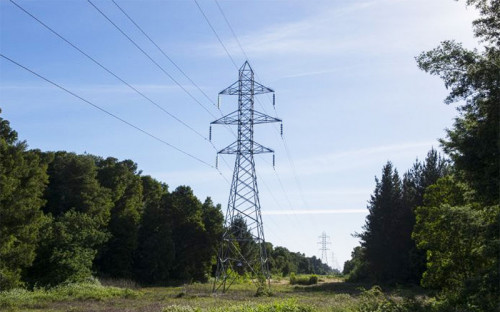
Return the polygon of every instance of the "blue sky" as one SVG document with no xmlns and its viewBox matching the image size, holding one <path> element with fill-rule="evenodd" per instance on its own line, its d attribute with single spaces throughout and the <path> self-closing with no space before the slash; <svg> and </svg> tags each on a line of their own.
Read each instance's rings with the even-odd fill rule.
<svg viewBox="0 0 500 312">
<path fill-rule="evenodd" d="M 455 107 L 442 104 L 447 92 L 441 81 L 420 71 L 414 59 L 420 52 L 434 48 L 443 40 L 455 39 L 471 49 L 477 46 L 470 23 L 478 14 L 461 1 L 441 0 L 279 1 L 218 1 L 237 36 L 260 82 L 276 91 L 276 112 L 267 96 L 259 96 L 255 108 L 284 120 L 284 141 L 280 138 L 278 126 L 256 125 L 256 141 L 276 150 L 276 171 L 270 155 L 256 157 L 258 179 L 266 239 L 274 244 L 320 257 L 319 235 L 324 231 L 331 237 L 329 263 L 340 268 L 358 242 L 351 234 L 362 230 L 368 201 L 374 188 L 374 176 L 379 176 L 383 165 L 390 159 L 402 174 L 418 158 L 423 159 L 430 148 L 439 146 L 437 140 L 451 124 L 456 112 Z M 187 91 L 189 95 L 158 68 L 106 20 L 86 0 L 37 1 L 15 0 L 18 4 L 163 108 L 159 109 L 64 42 L 8 1 L 0 1 L 0 52 L 82 97 L 208 163 L 215 165 L 215 148 L 207 142 L 209 123 L 221 115 L 216 107 L 217 93 L 238 79 L 236 69 L 193 1 L 116 1 L 148 34 L 209 98 L 180 73 L 127 19 L 111 1 L 92 1 Z M 135 160 L 143 172 L 165 182 L 172 188 L 189 184 L 200 199 L 210 196 L 225 209 L 230 186 L 216 170 L 173 149 L 116 120 L 5 60 L 0 57 L 0 104 L 2 115 L 31 147 L 49 151 L 62 150 Z M 214 1 L 197 0 L 238 67 L 245 61 L 245 57 Z M 226 127 L 213 127 L 213 145 L 220 150 L 235 139 Z M 228 180 L 232 176 L 233 157 L 219 161 L 219 169 Z M 236 108 L 236 97 L 222 97 L 221 112 L 228 113 Z M 183 121 L 189 128 L 175 120 L 164 111 Z"/>
</svg>

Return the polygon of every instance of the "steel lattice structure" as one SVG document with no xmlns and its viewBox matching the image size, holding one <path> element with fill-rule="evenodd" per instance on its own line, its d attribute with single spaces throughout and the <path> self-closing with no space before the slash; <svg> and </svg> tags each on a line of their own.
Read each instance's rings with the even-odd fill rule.
<svg viewBox="0 0 500 312">
<path fill-rule="evenodd" d="M 329 250 L 326 246 L 331 244 L 331 242 L 329 242 L 330 237 L 325 234 L 327 233 L 323 232 L 322 231 L 322 235 L 318 237 L 322 240 L 321 241 L 317 243 L 321 245 L 320 252 L 321 250 L 321 258 L 322 262 L 328 265 L 328 261 L 327 252 Z"/>
<path fill-rule="evenodd" d="M 258 286 L 269 285 L 269 273 L 265 242 L 255 167 L 254 155 L 262 153 L 275 153 L 272 149 L 263 146 L 254 141 L 254 124 L 281 122 L 281 119 L 272 117 L 254 110 L 254 95 L 275 92 L 271 89 L 264 86 L 254 80 L 254 73 L 247 60 L 239 70 L 239 80 L 219 93 L 219 95 L 238 95 L 238 109 L 210 124 L 236 125 L 238 130 L 236 141 L 218 152 L 218 154 L 235 154 L 236 156 L 227 210 L 225 217 L 225 231 L 223 235 L 217 257 L 217 269 L 213 288 L 214 292 L 220 291 L 225 292 L 231 285 L 239 274 L 250 273 Z"/>
</svg>

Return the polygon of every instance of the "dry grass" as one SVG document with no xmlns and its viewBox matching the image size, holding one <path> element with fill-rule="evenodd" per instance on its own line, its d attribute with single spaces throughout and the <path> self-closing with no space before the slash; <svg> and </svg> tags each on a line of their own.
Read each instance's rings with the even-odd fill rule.
<svg viewBox="0 0 500 312">
<path fill-rule="evenodd" d="M 78 298 L 77 294 L 73 297 L 65 297 L 58 300 L 47 300 L 20 302 L 10 306 L 0 306 L 0 311 L 61 312 L 65 311 L 80 312 L 89 311 L 112 312 L 143 311 L 141 312 L 200 311 L 234 312 L 245 311 L 319 311 L 329 312 L 352 311 L 359 311 L 358 306 L 366 299 L 359 285 L 348 284 L 339 279 L 322 277 L 318 285 L 302 286 L 289 285 L 288 280 L 282 279 L 271 282 L 272 296 L 255 297 L 255 286 L 251 282 L 232 285 L 229 291 L 224 294 L 212 295 L 212 284 L 195 284 L 178 287 L 157 287 L 139 288 L 103 298 L 95 297 L 88 299 Z M 124 281 L 116 282 L 111 282 L 115 286 Z M 282 304 L 287 307 L 281 309 Z"/>
</svg>

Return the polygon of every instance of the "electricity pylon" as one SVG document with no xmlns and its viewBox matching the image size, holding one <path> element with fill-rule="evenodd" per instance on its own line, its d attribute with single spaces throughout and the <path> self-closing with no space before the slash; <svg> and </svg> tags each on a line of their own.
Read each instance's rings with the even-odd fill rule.
<svg viewBox="0 0 500 312">
<path fill-rule="evenodd" d="M 329 250 L 326 246 L 331 244 L 331 242 L 329 242 L 329 235 L 328 237 L 324 231 L 321 236 L 318 237 L 322 240 L 317 244 L 321 244 L 321 249 L 320 247 L 321 254 L 321 258 L 322 262 L 328 265 L 328 261 L 327 252 Z"/>
<path fill-rule="evenodd" d="M 251 274 L 256 281 L 257 287 L 264 287 L 269 284 L 268 256 L 267 257 L 255 167 L 254 155 L 262 153 L 275 153 L 272 149 L 263 146 L 254 141 L 254 124 L 281 122 L 281 119 L 272 117 L 254 110 L 254 96 L 259 94 L 273 93 L 273 106 L 274 104 L 274 91 L 254 81 L 254 73 L 247 60 L 239 70 L 239 80 L 219 93 L 219 100 L 221 95 L 238 95 L 238 109 L 210 124 L 238 125 L 237 140 L 222 150 L 218 151 L 218 154 L 235 154 L 236 156 L 232 181 L 225 220 L 225 229 L 217 257 L 217 268 L 213 288 L 213 292 L 221 291 L 225 293 L 238 276 L 247 273 Z"/>
</svg>

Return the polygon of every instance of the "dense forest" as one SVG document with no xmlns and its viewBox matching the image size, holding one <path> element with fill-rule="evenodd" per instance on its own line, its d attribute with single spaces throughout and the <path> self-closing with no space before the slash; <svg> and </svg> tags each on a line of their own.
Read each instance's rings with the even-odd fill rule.
<svg viewBox="0 0 500 312">
<path fill-rule="evenodd" d="M 355 233 L 362 243 L 352 251 L 352 259 L 345 263 L 344 270 L 351 281 L 363 281 L 375 284 L 418 284 L 438 292 L 437 300 L 443 311 L 497 311 L 499 304 L 500 207 L 499 203 L 500 147 L 499 117 L 500 107 L 500 1 L 469 0 L 466 4 L 475 6 L 480 11 L 480 18 L 474 21 L 474 32 L 484 45 L 481 52 L 467 50 L 455 41 L 446 41 L 432 51 L 424 52 L 416 58 L 419 68 L 442 79 L 450 93 L 445 100 L 446 104 L 457 103 L 458 114 L 452 127 L 446 130 L 446 137 L 440 140 L 445 156 L 439 155 L 433 148 L 424 161 L 418 161 L 401 176 L 389 161 L 383 168 L 381 178 L 376 180 L 376 186 L 368 205 L 369 213 L 362 233 Z"/>
<path fill-rule="evenodd" d="M 52 286 L 65 282 L 85 281 L 93 276 L 108 278 L 133 280 L 144 285 L 162 285 L 180 282 L 205 281 L 213 274 L 217 244 L 224 229 L 224 220 L 220 205 L 215 205 L 210 198 L 200 201 L 189 186 L 180 186 L 171 192 L 167 185 L 141 173 L 133 161 L 64 152 L 44 152 L 37 150 L 28 150 L 26 143 L 18 140 L 17 133 L 11 129 L 8 120 L 0 119 L 0 290 L 23 286 Z M 267 243 L 270 270 L 277 275 L 287 275 L 291 273 L 313 273 L 324 274 L 332 270 L 315 257 L 310 257 Z"/>
</svg>

